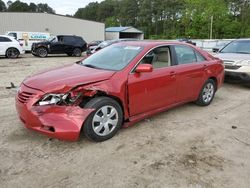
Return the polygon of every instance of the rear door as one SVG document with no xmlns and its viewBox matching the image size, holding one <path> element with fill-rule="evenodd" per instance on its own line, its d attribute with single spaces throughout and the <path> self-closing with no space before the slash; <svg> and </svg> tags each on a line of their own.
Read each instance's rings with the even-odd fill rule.
<svg viewBox="0 0 250 188">
<path fill-rule="evenodd" d="M 162 46 L 152 50 L 143 58 L 139 64 L 153 64 L 153 71 L 148 73 L 140 73 L 132 72 L 128 77 L 128 86 L 129 106 L 130 116 L 132 116 L 151 111 L 159 108 L 163 108 L 175 103 L 176 92 L 177 88 L 177 82 L 175 72 L 175 68 L 172 64 L 172 54 L 169 46 Z"/>
<path fill-rule="evenodd" d="M 64 48 L 64 53 L 69 53 L 69 54 L 73 52 L 74 46 L 74 44 L 78 41 L 76 41 L 75 37 L 71 36 L 66 36 L 63 38 Z"/>
<path fill-rule="evenodd" d="M 204 84 L 205 80 L 205 70 L 207 69 L 207 65 L 208 63 L 204 57 L 198 52 L 194 49 L 192 47 L 184 45 L 175 45 L 174 48 L 176 56 L 177 63 L 176 68 L 176 72 L 178 77 L 177 100 L 179 102 L 183 102 L 192 100 L 196 100 L 198 96 L 202 86 Z"/>
</svg>

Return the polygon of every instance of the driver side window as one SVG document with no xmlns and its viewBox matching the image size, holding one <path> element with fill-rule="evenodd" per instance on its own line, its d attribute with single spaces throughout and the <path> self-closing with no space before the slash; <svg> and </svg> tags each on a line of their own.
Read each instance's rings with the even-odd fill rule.
<svg viewBox="0 0 250 188">
<path fill-rule="evenodd" d="M 169 47 L 165 46 L 163 47 L 159 47 L 152 50 L 142 59 L 140 63 L 143 64 L 152 64 L 152 65 L 154 69 L 167 67 L 171 66 L 171 60 L 170 51 Z"/>
</svg>

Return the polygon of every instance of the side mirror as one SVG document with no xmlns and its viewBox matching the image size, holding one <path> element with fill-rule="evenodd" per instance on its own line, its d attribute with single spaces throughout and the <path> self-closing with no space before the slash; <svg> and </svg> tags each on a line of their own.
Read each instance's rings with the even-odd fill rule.
<svg viewBox="0 0 250 188">
<path fill-rule="evenodd" d="M 153 68 L 151 64 L 140 64 L 140 66 L 139 64 L 135 70 L 135 72 L 139 73 L 148 72 L 152 72 L 153 70 Z"/>
<path fill-rule="evenodd" d="M 212 52 L 216 53 L 219 52 L 219 48 L 214 48 L 213 47 Z"/>
</svg>

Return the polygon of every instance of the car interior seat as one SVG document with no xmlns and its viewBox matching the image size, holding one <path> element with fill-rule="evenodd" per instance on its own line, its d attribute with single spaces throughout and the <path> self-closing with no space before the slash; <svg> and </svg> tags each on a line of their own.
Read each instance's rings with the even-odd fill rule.
<svg viewBox="0 0 250 188">
<path fill-rule="evenodd" d="M 157 50 L 156 53 L 156 58 L 154 63 L 153 61 L 153 67 L 156 68 L 167 67 L 171 65 L 170 59 L 170 55 L 169 50 L 168 48 L 161 48 Z"/>
</svg>

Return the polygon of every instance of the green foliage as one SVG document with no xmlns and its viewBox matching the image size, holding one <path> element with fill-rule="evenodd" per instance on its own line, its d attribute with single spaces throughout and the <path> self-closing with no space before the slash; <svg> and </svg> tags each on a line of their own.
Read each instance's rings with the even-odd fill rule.
<svg viewBox="0 0 250 188">
<path fill-rule="evenodd" d="M 6 11 L 6 7 L 5 3 L 1 0 L 0 1 L 0 11 Z"/>
<path fill-rule="evenodd" d="M 99 3 L 97 2 L 91 3 L 84 8 L 81 8 L 76 12 L 75 17 L 97 21 L 105 23 L 107 27 L 114 26 L 133 26 L 143 31 L 146 38 L 157 39 L 170 39 L 187 37 L 196 38 L 209 38 L 210 36 L 211 18 L 213 17 L 213 29 L 212 38 L 227 38 L 250 37 L 250 0 L 171 0 L 106 0 Z"/>
<path fill-rule="evenodd" d="M 13 12 L 29 12 L 30 8 L 29 10 L 29 5 L 26 3 L 21 2 L 17 0 L 18 1 L 13 2 L 8 8 L 8 11 Z"/>
<path fill-rule="evenodd" d="M 34 3 L 30 3 L 29 5 L 18 0 L 14 2 L 10 1 L 7 2 L 8 7 L 7 9 L 5 3 L 1 0 L 0 1 L 0 11 L 19 12 L 45 12 L 54 14 L 56 12 L 47 4 L 40 3 L 37 5 Z"/>
</svg>

